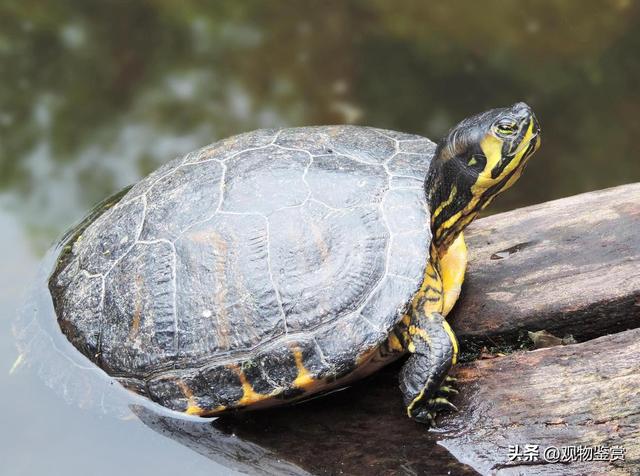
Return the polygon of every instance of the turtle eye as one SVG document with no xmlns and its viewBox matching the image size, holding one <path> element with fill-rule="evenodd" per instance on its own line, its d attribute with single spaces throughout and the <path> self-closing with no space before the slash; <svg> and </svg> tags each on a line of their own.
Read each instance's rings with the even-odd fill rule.
<svg viewBox="0 0 640 476">
<path fill-rule="evenodd" d="M 496 124 L 496 130 L 502 135 L 508 136 L 517 133 L 517 125 L 514 121 L 507 119 L 503 119 Z"/>
</svg>

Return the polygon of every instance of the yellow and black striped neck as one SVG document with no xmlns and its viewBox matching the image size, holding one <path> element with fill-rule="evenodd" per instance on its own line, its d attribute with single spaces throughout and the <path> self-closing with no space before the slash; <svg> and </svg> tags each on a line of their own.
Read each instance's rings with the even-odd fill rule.
<svg viewBox="0 0 640 476">
<path fill-rule="evenodd" d="M 425 183 L 425 189 L 431 212 L 432 243 L 436 254 L 442 256 L 463 230 L 497 195 L 511 186 L 520 176 L 528 160 L 538 148 L 540 143 L 538 123 L 530 108 L 521 102 L 509 108 L 491 110 L 465 120 L 451 130 L 438 146 Z"/>
</svg>

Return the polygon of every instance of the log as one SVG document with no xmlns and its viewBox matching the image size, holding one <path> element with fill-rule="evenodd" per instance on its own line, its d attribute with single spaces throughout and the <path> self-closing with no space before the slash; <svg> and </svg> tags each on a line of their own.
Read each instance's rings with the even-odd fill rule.
<svg viewBox="0 0 640 476">
<path fill-rule="evenodd" d="M 400 362 L 343 391 L 289 407 L 239 414 L 204 424 L 160 416 L 143 409 L 135 410 L 143 422 L 153 429 L 224 465 L 253 474 L 471 474 L 526 475 L 640 474 L 640 232 L 640 183 L 563 199 L 478 220 L 467 233 L 470 256 L 467 280 L 451 319 L 468 359 L 454 370 L 460 393 L 452 401 L 460 410 L 439 416 L 438 428 L 430 430 L 406 417 L 396 381 Z M 545 461 L 542 453 L 551 446 L 568 451 L 579 446 L 595 449 L 600 444 L 600 457 L 611 447 L 624 447 L 624 460 L 590 461 L 586 450 L 581 461 Z M 545 330 L 562 337 L 572 334 L 580 343 L 533 350 L 525 331 Z M 517 446 L 538 445 L 538 460 L 517 459 Z M 509 355 L 480 353 L 482 347 Z"/>
<path fill-rule="evenodd" d="M 631 184 L 544 203 L 484 218 L 472 224 L 465 233 L 470 259 L 462 294 L 449 319 L 461 341 L 483 345 L 516 343 L 526 331 L 546 330 L 557 336 L 572 335 L 579 341 L 640 326 L 640 184 Z"/>
<path fill-rule="evenodd" d="M 462 462 L 467 462 L 483 474 L 515 475 L 520 474 L 591 474 L 616 475 L 639 474 L 640 468 L 640 328 L 578 344 L 517 353 L 501 358 L 477 361 L 461 367 L 456 374 L 464 391 L 458 402 L 461 415 L 449 415 L 445 424 L 449 431 L 440 443 Z M 588 447 L 603 446 L 607 447 L 620 446 L 626 450 L 625 460 L 560 462 L 544 461 L 542 457 L 534 461 L 509 461 L 509 444 L 523 447 L 528 444 L 538 445 L 540 453 L 552 446 L 558 448 L 581 445 Z"/>
</svg>

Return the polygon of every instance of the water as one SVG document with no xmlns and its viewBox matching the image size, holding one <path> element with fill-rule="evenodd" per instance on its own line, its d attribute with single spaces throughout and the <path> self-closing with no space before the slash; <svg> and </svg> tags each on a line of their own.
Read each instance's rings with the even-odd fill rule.
<svg viewBox="0 0 640 476">
<path fill-rule="evenodd" d="M 639 6 L 627 0 L 588 3 L 547 0 L 529 11 L 517 3 L 497 5 L 495 9 L 473 1 L 458 3 L 458 9 L 438 2 L 386 1 L 317 2 L 309 5 L 298 2 L 219 1 L 205 6 L 197 2 L 89 2 L 69 0 L 42 5 L 6 0 L 0 4 L 0 184 L 0 389 L 0 466 L 9 474 L 105 474 L 141 472 L 159 474 L 229 474 L 209 457 L 152 431 L 139 421 L 68 404 L 25 365 L 8 375 L 18 355 L 10 329 L 25 292 L 34 282 L 43 253 L 65 229 L 101 198 L 136 180 L 170 158 L 226 136 L 253 128 L 352 122 L 438 137 L 458 120 L 476 111 L 524 100 L 534 108 L 543 126 L 543 145 L 519 183 L 492 206 L 493 212 L 640 179 L 640 111 Z"/>
</svg>

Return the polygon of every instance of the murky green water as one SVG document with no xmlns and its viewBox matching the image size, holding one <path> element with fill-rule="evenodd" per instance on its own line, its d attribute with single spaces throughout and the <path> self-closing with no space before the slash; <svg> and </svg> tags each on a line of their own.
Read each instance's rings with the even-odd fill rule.
<svg viewBox="0 0 640 476">
<path fill-rule="evenodd" d="M 46 2 L 4 0 L 0 5 L 0 258 L 0 363 L 0 466 L 10 474 L 105 474 L 142 472 L 157 474 L 222 474 L 227 470 L 133 421 L 124 421 L 68 405 L 29 371 L 8 372 L 17 356 L 9 326 L 47 246 L 94 202 L 136 180 L 172 157 L 234 133 L 262 127 L 353 122 L 438 137 L 459 119 L 480 110 L 524 100 L 533 106 L 543 126 L 543 146 L 516 187 L 498 200 L 493 210 L 511 208 L 640 179 L 640 7 L 631 0 L 510 2 L 422 2 L 398 0 L 300 2 L 296 1 L 200 1 L 88 2 L 83 0 Z"/>
</svg>

